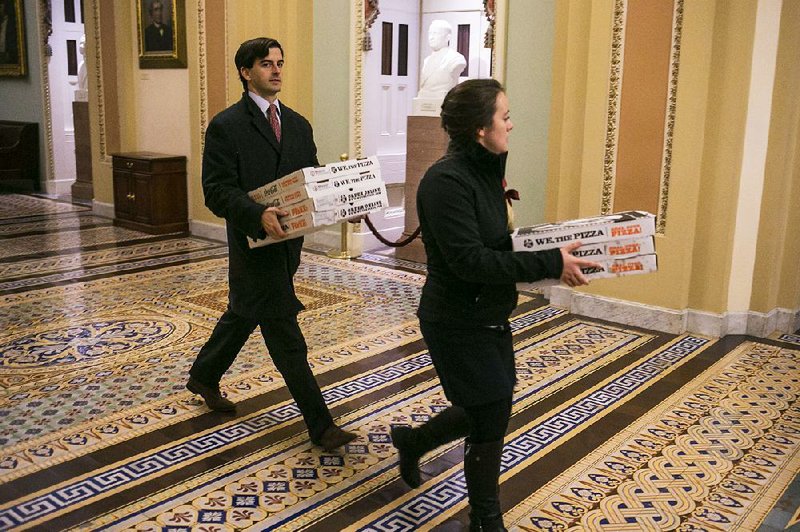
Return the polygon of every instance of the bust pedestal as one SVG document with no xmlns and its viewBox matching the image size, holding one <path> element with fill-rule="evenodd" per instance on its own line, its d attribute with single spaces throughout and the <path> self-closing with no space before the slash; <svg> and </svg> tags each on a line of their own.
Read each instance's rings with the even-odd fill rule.
<svg viewBox="0 0 800 532">
<path fill-rule="evenodd" d="M 73 199 L 89 201 L 93 200 L 93 186 L 91 142 L 88 101 L 72 101 L 74 126 L 76 173 L 76 180 L 71 186 L 71 194 Z"/>
<path fill-rule="evenodd" d="M 441 126 L 441 120 L 438 116 L 408 116 L 407 127 L 407 147 L 406 174 L 404 191 L 405 203 L 405 229 L 401 238 L 408 238 L 416 229 L 419 225 L 416 207 L 416 195 L 419 182 L 429 167 L 445 154 L 449 140 L 448 136 Z M 425 250 L 420 236 L 407 245 L 396 249 L 395 256 L 400 259 L 422 263 L 426 262 Z"/>
<path fill-rule="evenodd" d="M 412 115 L 423 116 L 440 117 L 442 103 L 444 95 L 440 98 L 434 98 L 416 97 L 412 99 Z"/>
</svg>

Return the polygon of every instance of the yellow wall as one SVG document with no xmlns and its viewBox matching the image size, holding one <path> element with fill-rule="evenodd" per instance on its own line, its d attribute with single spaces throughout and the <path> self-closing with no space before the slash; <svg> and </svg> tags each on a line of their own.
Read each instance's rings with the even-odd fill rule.
<svg viewBox="0 0 800 532">
<path fill-rule="evenodd" d="M 800 238 L 797 233 L 800 226 L 800 113 L 798 109 L 798 96 L 800 92 L 800 63 L 797 59 L 800 55 L 800 2 L 783 1 L 775 80 L 769 149 L 767 154 L 764 190 L 758 236 L 758 243 L 753 288 L 751 297 L 753 310 L 764 313 L 776 308 L 797 309 L 800 305 Z"/>
<path fill-rule="evenodd" d="M 233 67 L 233 57 L 241 42 L 251 38 L 265 36 L 277 39 L 281 44 L 285 53 L 285 65 L 283 73 L 283 87 L 280 97 L 291 107 L 312 121 L 313 105 L 312 101 L 313 81 L 313 0 L 295 0 L 288 2 L 277 0 L 228 0 L 226 4 L 228 11 L 227 27 L 228 31 L 228 45 L 232 74 L 229 78 L 228 90 L 229 104 L 240 99 L 242 87 Z"/>
<path fill-rule="evenodd" d="M 656 274 L 595 282 L 583 291 L 597 295 L 678 310 L 691 309 L 721 314 L 738 309 L 729 308 L 739 289 L 731 279 L 731 270 L 735 260 L 733 239 L 739 201 L 745 131 L 747 127 L 751 67 L 758 0 L 721 1 L 685 2 L 684 7 L 670 182 L 665 231 L 655 238 L 660 271 Z M 550 136 L 547 220 L 561 220 L 600 213 L 609 98 L 609 80 L 615 4 L 613 0 L 558 2 L 556 14 L 556 40 L 553 61 L 553 97 Z M 785 1 L 776 86 L 755 270 L 749 309 L 765 313 L 777 307 L 796 309 L 800 306 L 800 241 L 794 232 L 800 226 L 798 178 L 798 94 L 800 74 L 796 59 L 800 50 L 800 4 Z"/>
<path fill-rule="evenodd" d="M 710 97 L 708 111 L 704 126 L 706 131 L 703 156 L 699 207 L 697 211 L 697 227 L 695 244 L 693 250 L 693 269 L 690 290 L 689 307 L 719 313 L 726 312 L 731 269 L 736 209 L 738 200 L 747 112 L 756 5 L 755 0 L 721 4 L 716 11 L 712 43 L 711 72 L 708 87 Z"/>
<path fill-rule="evenodd" d="M 556 4 L 555 41 L 553 57 L 553 93 L 549 137 L 548 165 L 547 203 L 545 215 L 548 221 L 580 217 L 577 200 L 580 196 L 580 176 L 582 172 L 583 135 L 585 111 L 583 97 L 586 93 L 586 79 L 589 39 L 584 37 L 588 34 L 592 16 L 591 0 L 581 2 L 560 2 Z"/>
</svg>

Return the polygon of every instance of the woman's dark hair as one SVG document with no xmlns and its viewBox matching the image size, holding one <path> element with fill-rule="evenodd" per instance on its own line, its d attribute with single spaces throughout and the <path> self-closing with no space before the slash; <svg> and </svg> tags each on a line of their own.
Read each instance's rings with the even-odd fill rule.
<svg viewBox="0 0 800 532">
<path fill-rule="evenodd" d="M 255 39 L 247 40 L 241 44 L 235 56 L 235 65 L 245 92 L 247 91 L 247 81 L 242 77 L 241 68 L 252 68 L 256 60 L 264 57 L 268 55 L 271 48 L 278 48 L 281 52 L 282 58 L 284 54 L 282 47 L 278 41 L 274 39 L 265 37 L 260 37 Z"/>
<path fill-rule="evenodd" d="M 471 79 L 458 84 L 449 91 L 445 97 L 441 107 L 441 120 L 442 126 L 452 140 L 462 142 L 476 141 L 479 128 L 491 126 L 495 111 L 497 95 L 505 90 L 498 81 L 491 79 Z"/>
</svg>

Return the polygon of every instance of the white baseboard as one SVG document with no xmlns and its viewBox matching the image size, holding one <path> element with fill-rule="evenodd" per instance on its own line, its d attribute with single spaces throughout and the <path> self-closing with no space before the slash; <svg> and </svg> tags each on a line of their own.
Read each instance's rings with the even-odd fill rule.
<svg viewBox="0 0 800 532">
<path fill-rule="evenodd" d="M 777 308 L 765 314 L 753 311 L 735 312 L 720 314 L 691 309 L 677 310 L 577 292 L 565 286 L 559 285 L 544 290 L 552 305 L 566 309 L 575 314 L 602 319 L 622 324 L 674 334 L 690 333 L 713 337 L 721 337 L 734 334 L 744 334 L 756 337 L 767 337 L 775 332 L 792 333 L 800 327 L 800 309 Z"/>
<path fill-rule="evenodd" d="M 71 194 L 71 188 L 75 181 L 74 179 L 70 180 L 48 180 L 43 182 L 43 190 L 46 194 L 57 195 L 67 195 Z"/>
<path fill-rule="evenodd" d="M 190 233 L 194 236 L 205 238 L 222 242 L 227 242 L 227 237 L 226 226 L 224 224 L 216 224 L 198 221 L 190 221 Z"/>
<path fill-rule="evenodd" d="M 108 203 L 100 202 L 96 200 L 92 200 L 92 211 L 95 215 L 112 219 L 114 218 L 114 204 Z"/>
</svg>

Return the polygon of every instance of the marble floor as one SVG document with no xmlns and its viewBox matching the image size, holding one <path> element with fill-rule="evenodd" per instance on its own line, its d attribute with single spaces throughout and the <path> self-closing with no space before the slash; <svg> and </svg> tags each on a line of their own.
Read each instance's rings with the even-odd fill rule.
<svg viewBox="0 0 800 532">
<path fill-rule="evenodd" d="M 372 252 L 350 261 L 327 258 L 323 249 L 307 248 L 295 283 L 306 308 L 299 319 L 309 345 L 309 359 L 337 422 L 359 437 L 340 451 L 328 453 L 308 443 L 301 417 L 256 332 L 222 382 L 222 390 L 239 405 L 235 414 L 213 413 L 184 387 L 187 371 L 226 304 L 226 246 L 194 237 L 154 236 L 117 227 L 85 206 L 38 196 L 6 194 L 0 199 L 0 530 L 205 530 L 429 530 L 468 522 L 466 492 L 461 465 L 462 441 L 425 456 L 422 487 L 410 491 L 397 476 L 397 458 L 388 433 L 392 424 L 420 424 L 446 405 L 414 316 L 425 266 L 392 258 L 391 253 Z M 539 293 L 525 293 L 512 319 L 519 380 L 502 460 L 501 497 L 508 528 L 521 531 L 788 530 L 800 528 L 800 333 L 770 337 L 671 335 L 573 315 L 550 305 Z"/>
</svg>

